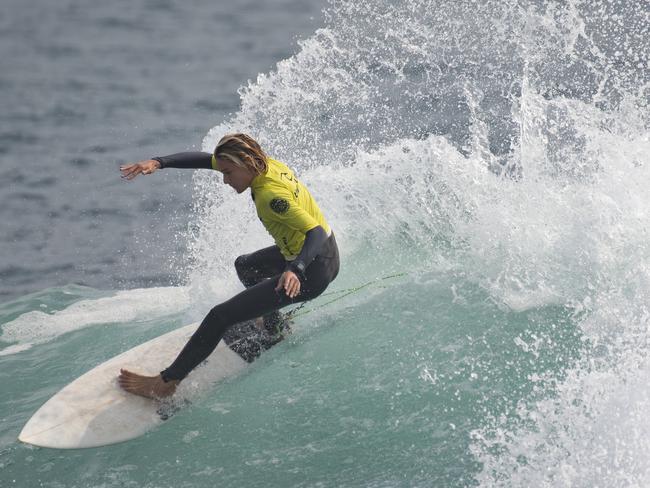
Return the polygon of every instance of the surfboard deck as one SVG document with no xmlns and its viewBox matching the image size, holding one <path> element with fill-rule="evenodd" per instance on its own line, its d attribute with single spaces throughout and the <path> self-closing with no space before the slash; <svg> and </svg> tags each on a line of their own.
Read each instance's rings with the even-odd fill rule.
<svg viewBox="0 0 650 488">
<path fill-rule="evenodd" d="M 22 442 L 42 447 L 68 449 L 98 447 L 134 439 L 162 423 L 169 415 L 160 402 L 127 393 L 118 386 L 117 378 L 121 367 L 143 374 L 155 375 L 170 365 L 197 328 L 198 324 L 190 324 L 139 345 L 104 362 L 67 385 L 45 403 L 24 426 L 18 438 Z M 193 384 L 209 385 L 235 375 L 244 369 L 249 363 L 222 341 L 205 363 L 194 370 L 180 385 L 172 399 L 173 405 L 188 403 Z"/>
</svg>

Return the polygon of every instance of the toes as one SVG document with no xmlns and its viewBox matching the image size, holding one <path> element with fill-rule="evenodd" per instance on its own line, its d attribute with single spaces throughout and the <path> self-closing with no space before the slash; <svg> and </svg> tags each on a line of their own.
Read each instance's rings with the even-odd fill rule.
<svg viewBox="0 0 650 488">
<path fill-rule="evenodd" d="M 137 378 L 132 376 L 120 375 L 117 379 L 118 384 L 125 389 L 133 389 L 139 386 L 142 382 L 137 379 Z"/>
<path fill-rule="evenodd" d="M 118 384 L 122 387 L 130 387 L 134 385 L 134 383 L 133 382 L 125 381 L 118 381 Z"/>
<path fill-rule="evenodd" d="M 120 369 L 120 372 L 119 377 L 128 378 L 139 380 L 148 380 L 156 377 L 154 376 L 150 376 L 138 374 L 125 369 Z"/>
<path fill-rule="evenodd" d="M 119 376 L 118 374 L 118 380 L 123 381 L 129 381 L 134 382 L 141 381 L 147 378 L 146 376 L 143 376 L 136 373 L 131 372 L 127 370 L 122 369 L 121 368 Z"/>
</svg>

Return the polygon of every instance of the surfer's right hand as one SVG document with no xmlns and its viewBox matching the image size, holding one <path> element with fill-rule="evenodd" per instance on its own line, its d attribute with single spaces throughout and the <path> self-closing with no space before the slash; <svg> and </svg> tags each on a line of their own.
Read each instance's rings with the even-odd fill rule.
<svg viewBox="0 0 650 488">
<path fill-rule="evenodd" d="M 148 175 L 154 172 L 160 168 L 160 162 L 153 160 L 145 160 L 137 163 L 124 165 L 120 166 L 121 177 L 128 180 L 131 180 L 140 174 Z"/>
</svg>

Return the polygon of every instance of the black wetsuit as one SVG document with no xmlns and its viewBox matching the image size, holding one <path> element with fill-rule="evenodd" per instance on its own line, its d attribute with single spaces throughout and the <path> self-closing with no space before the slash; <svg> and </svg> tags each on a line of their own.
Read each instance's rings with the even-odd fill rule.
<svg viewBox="0 0 650 488">
<path fill-rule="evenodd" d="M 247 361 L 252 361 L 262 351 L 278 341 L 278 327 L 283 327 L 277 312 L 282 307 L 314 298 L 321 294 L 336 277 L 339 270 L 339 254 L 334 234 L 330 231 L 329 237 L 321 225 L 304 232 L 304 242 L 298 255 L 289 262 L 277 245 L 238 257 L 235 262 L 236 271 L 246 289 L 225 302 L 214 307 L 207 315 L 171 366 L 160 373 L 164 380 L 182 380 L 193 369 L 208 357 L 222 338 Z M 155 158 L 164 167 L 189 168 L 212 168 L 210 153 L 190 152 Z M 283 289 L 275 292 L 280 276 L 287 270 L 294 271 L 299 278 L 301 285 L 299 295 L 293 298 L 288 297 Z M 264 316 L 264 330 L 259 330 L 245 321 Z M 245 324 L 240 329 L 232 328 L 236 324 Z"/>
</svg>

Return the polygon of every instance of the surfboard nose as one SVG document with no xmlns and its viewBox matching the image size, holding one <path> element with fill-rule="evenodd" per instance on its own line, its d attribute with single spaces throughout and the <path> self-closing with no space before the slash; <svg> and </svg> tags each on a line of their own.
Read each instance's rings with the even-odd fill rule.
<svg viewBox="0 0 650 488">
<path fill-rule="evenodd" d="M 18 441 L 42 447 L 68 449 L 98 447 L 134 439 L 159 425 L 164 419 L 160 412 L 161 403 L 153 400 L 128 393 L 118 386 L 117 377 L 122 367 L 146 374 L 155 374 L 170 364 L 196 329 L 197 323 L 180 328 L 144 343 L 108 360 L 94 368 L 67 385 L 40 407 L 23 428 L 18 437 Z M 236 374 L 247 366 L 246 362 L 221 341 L 204 366 L 195 369 L 190 375 L 199 383 L 208 386 Z M 173 398 L 175 404 L 182 406 L 189 395 L 182 383 Z"/>
</svg>

